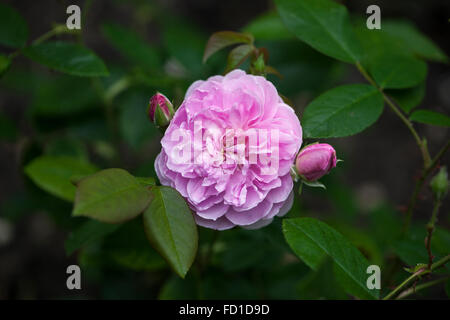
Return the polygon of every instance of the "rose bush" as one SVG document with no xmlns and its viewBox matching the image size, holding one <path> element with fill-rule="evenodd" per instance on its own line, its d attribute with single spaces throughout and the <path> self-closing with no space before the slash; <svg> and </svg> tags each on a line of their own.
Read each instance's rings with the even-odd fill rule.
<svg viewBox="0 0 450 320">
<path fill-rule="evenodd" d="M 273 0 L 273 10 L 241 27 L 241 19 L 233 21 L 221 3 L 220 11 L 233 31 L 217 31 L 208 38 L 204 31 L 221 26 L 215 19 L 182 19 L 160 2 L 137 1 L 108 5 L 104 15 L 88 14 L 90 4 L 80 5 L 90 28 L 70 29 L 45 17 L 33 20 L 33 30 L 38 20 L 53 28 L 38 37 L 28 31 L 28 22 L 20 13 L 21 4 L 0 5 L 0 74 L 1 80 L 0 148 L 6 155 L 3 168 L 6 185 L 1 191 L 0 226 L 1 261 L 16 257 L 0 276 L 0 296 L 59 297 L 53 290 L 46 292 L 48 274 L 61 274 L 61 261 L 72 264 L 75 252 L 87 285 L 79 298 L 92 297 L 186 299 L 256 299 L 382 299 L 405 298 L 448 283 L 450 236 L 445 215 L 448 211 L 448 174 L 444 165 L 450 144 L 444 130 L 450 126 L 444 92 L 446 73 L 437 63 L 448 63 L 448 56 L 410 22 L 402 19 L 389 21 L 383 14 L 382 30 L 369 29 L 361 11 L 350 12 L 337 0 Z M 317 142 L 357 135 L 372 126 L 371 132 L 339 142 L 339 153 L 346 161 L 336 174 L 327 175 L 338 163 L 333 146 Z M 262 3 L 239 10 L 253 16 Z M 60 230 L 69 232 L 63 247 L 58 241 Z M 446 19 L 434 19 L 437 30 L 447 24 Z M 68 298 L 65 287 L 56 279 L 55 285 Z M 402 138 L 402 129 L 412 134 L 410 141 Z M 390 125 L 390 116 L 397 116 L 399 125 Z M 304 192 L 305 186 L 325 188 Z M 44 12 L 57 10 L 43 4 Z M 40 273 L 47 281 L 35 281 Z M 422 156 L 421 169 L 415 158 Z M 16 175 L 21 166 L 25 175 Z M 414 140 L 419 149 L 410 148 Z M 177 276 L 165 271 L 170 267 Z"/>
</svg>

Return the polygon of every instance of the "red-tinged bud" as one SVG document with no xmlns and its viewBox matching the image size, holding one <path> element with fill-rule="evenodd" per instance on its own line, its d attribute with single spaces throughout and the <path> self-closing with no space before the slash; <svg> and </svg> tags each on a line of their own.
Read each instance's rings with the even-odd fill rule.
<svg viewBox="0 0 450 320">
<path fill-rule="evenodd" d="M 161 128 L 164 128 L 168 126 L 174 114 L 174 109 L 172 104 L 168 98 L 164 95 L 158 92 L 152 96 L 149 102 L 147 113 L 150 120 L 156 125 Z"/>
</svg>

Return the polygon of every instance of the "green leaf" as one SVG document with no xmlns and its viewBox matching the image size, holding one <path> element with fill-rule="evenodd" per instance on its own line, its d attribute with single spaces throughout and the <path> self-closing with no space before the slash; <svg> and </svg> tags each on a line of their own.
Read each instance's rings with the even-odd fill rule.
<svg viewBox="0 0 450 320">
<path fill-rule="evenodd" d="M 442 50 L 416 28 L 413 24 L 408 21 L 384 21 L 382 24 L 382 28 L 386 33 L 399 40 L 401 45 L 407 48 L 419 56 L 431 60 L 442 62 L 448 61 L 448 58 Z"/>
<path fill-rule="evenodd" d="M 376 88 L 372 86 L 363 84 L 354 84 L 352 85 L 345 85 L 329 90 L 314 100 L 307 106 L 302 119 L 303 130 L 305 137 L 312 138 L 318 138 L 341 137 L 352 135 L 360 132 L 376 122 L 383 109 L 383 98 Z"/>
<path fill-rule="evenodd" d="M 70 255 L 77 250 L 87 245 L 112 233 L 118 229 L 120 225 L 110 224 L 103 223 L 95 220 L 89 220 L 76 229 L 70 234 L 65 242 L 65 248 L 67 255 Z"/>
<path fill-rule="evenodd" d="M 294 37 L 285 27 L 277 13 L 271 11 L 260 16 L 255 19 L 242 29 L 245 33 L 251 34 L 258 40 L 271 40 L 290 39 Z"/>
<path fill-rule="evenodd" d="M 253 45 L 244 44 L 238 46 L 232 50 L 230 52 L 228 56 L 227 63 L 226 72 L 228 72 L 240 66 L 250 55 L 254 49 Z"/>
<path fill-rule="evenodd" d="M 77 184 L 77 189 L 73 212 L 73 216 L 87 216 L 103 222 L 112 223 L 117 223 L 132 219 L 144 211 L 150 201 L 150 192 L 135 178 L 125 170 L 116 168 L 111 168 L 96 173 L 80 180 Z"/>
<path fill-rule="evenodd" d="M 394 89 L 386 90 L 386 93 L 391 96 L 405 113 L 409 113 L 422 102 L 425 95 L 426 85 L 425 81 L 418 85 L 412 88 L 397 90 Z"/>
<path fill-rule="evenodd" d="M 378 299 L 378 290 L 369 290 L 366 285 L 368 276 L 366 272 L 369 263 L 364 257 L 351 243 L 335 230 L 326 224 L 318 220 L 310 218 L 283 219 L 283 232 L 287 241 L 298 257 L 314 270 L 318 270 L 322 262 L 327 256 L 331 258 L 335 264 L 336 269 L 339 273 L 341 283 L 347 292 L 352 295 L 362 298 L 369 299 Z"/>
<path fill-rule="evenodd" d="M 196 225 L 192 214 L 184 199 L 176 190 L 164 186 L 160 187 L 153 187 L 151 191 L 153 198 L 149 206 L 143 214 L 145 230 L 148 238 L 153 247 L 163 256 L 172 268 L 180 277 L 184 278 L 195 258 L 198 244 L 198 237 Z"/>
<path fill-rule="evenodd" d="M 450 127 L 450 117 L 444 114 L 438 112 L 427 110 L 417 110 L 411 114 L 410 119 L 412 121 L 436 126 L 449 127 Z"/>
<path fill-rule="evenodd" d="M 71 182 L 71 177 L 81 175 L 93 174 L 97 169 L 95 166 L 79 159 L 65 156 L 41 156 L 30 162 L 25 168 L 25 172 L 29 178 L 41 188 L 53 195 L 68 201 L 73 201 L 75 197 L 75 188 Z"/>
<path fill-rule="evenodd" d="M 76 44 L 64 42 L 46 42 L 44 43 L 28 47 L 27 47 L 22 50 L 24 55 L 38 63 L 45 65 L 52 69 L 65 73 L 78 76 L 94 77 L 99 76 L 108 76 L 108 71 L 102 60 L 90 50 L 86 48 Z"/>
<path fill-rule="evenodd" d="M 109 23 L 102 26 L 102 33 L 111 44 L 124 56 L 131 61 L 139 64 L 149 69 L 154 69 L 160 67 L 160 58 L 156 49 L 148 45 L 146 40 L 142 39 L 140 35 L 131 30 L 116 24 Z"/>
<path fill-rule="evenodd" d="M 275 2 L 279 13 L 284 23 L 289 30 L 300 39 L 324 54 L 345 62 L 353 63 L 360 61 L 361 49 L 358 41 L 352 29 L 347 9 L 342 5 L 330 0 L 300 0 L 296 1 L 288 0 L 276 0 Z"/>
<path fill-rule="evenodd" d="M 0 3 L 0 44 L 10 47 L 14 48 L 18 48 L 23 47 L 26 43 L 28 36 L 28 28 L 26 22 L 22 16 L 14 9 L 6 5 Z"/>
<path fill-rule="evenodd" d="M 399 54 L 380 54 L 370 60 L 369 65 L 369 69 L 374 79 L 380 87 L 388 89 L 401 89 L 413 87 L 418 85 L 426 79 L 427 69 L 426 63 L 420 60 L 410 56 Z"/>
<path fill-rule="evenodd" d="M 361 62 L 365 67 L 368 67 L 370 61 L 375 57 L 381 54 L 387 55 L 390 54 L 411 54 L 404 45 L 399 44 L 400 41 L 385 32 L 382 25 L 382 29 L 375 29 L 371 30 L 366 27 L 366 19 L 358 16 L 353 23 L 355 33 L 362 47 L 363 51 Z"/>
<path fill-rule="evenodd" d="M 220 31 L 222 32 L 217 32 L 211 35 L 206 46 L 203 57 L 203 62 L 207 61 L 209 57 L 218 51 L 228 46 L 242 43 L 249 44 L 253 44 L 253 38 L 251 35 L 229 31 Z"/>
</svg>

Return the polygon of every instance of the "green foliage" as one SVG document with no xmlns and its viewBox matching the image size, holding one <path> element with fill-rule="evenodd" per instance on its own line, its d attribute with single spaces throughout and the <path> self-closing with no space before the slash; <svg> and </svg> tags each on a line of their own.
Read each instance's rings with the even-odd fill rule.
<svg viewBox="0 0 450 320">
<path fill-rule="evenodd" d="M 426 78 L 427 68 L 425 62 L 406 55 L 381 54 L 370 61 L 370 71 L 374 79 L 381 88 L 390 89 L 399 89 L 410 88 L 419 85 Z"/>
<path fill-rule="evenodd" d="M 447 62 L 448 58 L 442 50 L 418 30 L 411 22 L 402 20 L 395 21 L 387 20 L 388 21 L 383 21 L 382 28 L 386 33 L 401 41 L 399 45 L 410 50 L 412 53 L 424 58 L 441 62 Z"/>
<path fill-rule="evenodd" d="M 437 112 L 429 110 L 418 110 L 414 112 L 410 115 L 410 120 L 421 123 L 429 124 L 430 125 L 446 127 L 450 127 L 450 117 L 444 114 Z"/>
<path fill-rule="evenodd" d="M 318 270 L 323 260 L 328 256 L 335 264 L 336 269 L 339 275 L 341 283 L 347 292 L 357 297 L 369 299 L 378 298 L 378 290 L 369 290 L 366 285 L 367 275 L 365 271 L 369 265 L 368 261 L 364 257 L 352 244 L 336 231 L 324 223 L 311 218 L 297 218 L 283 220 L 283 232 L 287 241 L 295 253 L 309 266 L 314 270 Z"/>
<path fill-rule="evenodd" d="M 419 263 L 428 263 L 428 255 L 424 244 L 424 240 L 427 234 L 426 228 L 422 225 L 413 225 L 407 236 L 404 238 L 396 240 L 392 245 L 394 250 L 401 260 L 409 266 L 414 266 Z M 450 234 L 448 231 L 438 227 L 433 234 L 431 245 L 431 249 L 436 261 L 448 254 L 448 248 L 450 248 Z"/>
<path fill-rule="evenodd" d="M 237 68 L 266 76 L 275 86 L 282 97 L 292 101 L 293 109 L 300 115 L 305 139 L 345 137 L 359 133 L 375 123 L 383 111 L 383 93 L 390 98 L 412 122 L 448 127 L 450 122 L 448 115 L 425 109 L 413 111 L 424 101 L 427 84 L 427 61 L 448 63 L 447 55 L 410 22 L 383 18 L 381 30 L 367 30 L 365 16 L 350 18 L 342 2 L 331 0 L 275 0 L 276 10 L 262 14 L 242 28 L 241 33 L 228 31 L 214 33 L 209 40 L 197 21 L 187 22 L 155 4 L 146 2 L 121 3 L 119 9 L 132 22 L 120 24 L 101 21 L 95 39 L 106 40 L 96 45 L 108 59 L 104 62 L 90 49 L 81 45 L 86 29 L 73 33 L 60 24 L 36 39 L 28 39 L 27 23 L 16 10 L 0 3 L 0 44 L 5 50 L 0 53 L 0 84 L 6 112 L 0 111 L 0 135 L 6 149 L 23 162 L 26 176 L 48 194 L 41 192 L 27 180 L 20 194 L 5 197 L 0 208 L 3 218 L 16 224 L 36 213 L 46 214 L 55 225 L 68 233 L 65 245 L 66 254 L 78 259 L 87 283 L 97 288 L 100 298 L 220 299 L 377 299 L 379 291 L 366 288 L 368 261 L 382 268 L 383 293 L 409 276 L 406 271 L 428 266 L 429 258 L 424 242 L 427 232 L 424 222 L 413 226 L 404 235 L 401 212 L 382 200 L 372 209 L 362 203 L 360 191 L 343 184 L 344 175 L 353 172 L 354 164 L 345 147 L 337 152 L 345 160 L 334 173 L 324 178 L 326 190 L 305 189 L 303 196 L 297 196 L 287 219 L 276 218 L 269 226 L 258 230 L 233 229 L 219 232 L 197 227 L 185 199 L 173 188 L 158 186 L 153 161 L 160 150 L 161 132 L 149 122 L 145 112 L 150 96 L 160 90 L 179 106 L 183 100 L 186 88 L 194 81 Z M 431 250 L 435 261 L 449 254 L 450 238 L 448 230 L 438 226 L 432 235 Z M 356 67 L 370 84 L 346 84 L 355 77 L 348 71 Z M 28 58 L 49 68 L 34 68 Z M 439 212 L 439 225 L 445 224 L 445 212 Z M 449 268 L 440 268 L 432 273 L 447 274 Z M 53 42 L 54 35 L 71 42 Z M 122 169 L 97 169 L 126 167 L 133 175 Z M 324 222 L 303 216 L 320 217 Z M 367 161 L 368 178 L 372 166 Z M 362 178 L 360 172 L 350 180 Z M 227 59 L 224 52 L 224 48 L 230 49 Z"/>
<path fill-rule="evenodd" d="M 180 277 L 184 278 L 195 258 L 198 244 L 198 239 L 197 228 L 191 212 L 185 201 L 177 191 L 168 187 L 153 187 L 151 190 L 152 199 L 150 204 L 144 213 L 143 217 L 146 234 L 150 242 L 154 247 L 167 261 L 172 268 Z"/>
<path fill-rule="evenodd" d="M 181 64 L 182 68 L 178 73 L 177 76 L 196 80 L 204 76 L 205 67 L 202 62 L 203 53 L 207 37 L 204 35 L 194 26 L 185 22 L 178 18 L 168 21 L 164 21 L 164 26 L 162 34 L 163 38 L 163 43 L 170 57 L 175 58 L 177 62 Z M 185 49 L 189 47 L 189 51 Z"/>
<path fill-rule="evenodd" d="M 236 68 L 240 66 L 254 50 L 254 46 L 247 44 L 242 44 L 231 50 L 229 55 L 228 55 L 226 72 Z"/>
<path fill-rule="evenodd" d="M 117 223 L 130 220 L 145 210 L 150 201 L 150 192 L 139 181 L 126 171 L 122 169 L 113 168 L 111 169 L 106 169 L 84 178 L 76 182 L 77 190 L 73 212 L 73 216 L 85 216 L 93 218 L 102 222 L 113 223 Z"/>
<path fill-rule="evenodd" d="M 112 224 L 108 224 L 104 223 L 94 220 L 89 220 L 84 223 L 79 227 L 72 232 L 68 237 L 65 244 L 66 253 L 69 255 L 82 247 L 86 246 L 95 241 L 102 238 L 118 229 L 120 225 Z"/>
<path fill-rule="evenodd" d="M 411 88 L 399 90 L 388 90 L 387 92 L 390 96 L 394 98 L 394 99 L 400 107 L 405 113 L 409 113 L 416 107 L 421 103 L 425 96 L 426 84 L 427 83 L 423 82 L 417 86 Z"/>
<path fill-rule="evenodd" d="M 141 217 L 138 218 L 120 225 L 119 229 L 105 238 L 103 242 L 103 249 L 109 259 L 127 270 L 144 271 L 156 271 L 167 268 L 167 264 L 155 250 L 150 246 L 145 234 Z"/>
<path fill-rule="evenodd" d="M 195 278 L 191 277 L 187 277 L 186 279 L 182 279 L 178 277 L 172 277 L 165 283 L 160 292 L 157 299 L 164 300 L 175 300 L 188 299 L 192 299 L 197 297 L 197 288 L 195 282 Z"/>
<path fill-rule="evenodd" d="M 42 77 L 39 81 L 39 85 L 36 86 L 35 93 L 35 97 L 30 108 L 30 112 L 33 116 L 46 117 L 59 117 L 79 114 L 85 112 L 98 106 L 99 100 L 89 81 L 80 81 L 79 77 L 59 74 L 48 77 Z"/>
<path fill-rule="evenodd" d="M 258 41 L 265 40 L 271 40 L 290 39 L 293 37 L 286 28 L 283 24 L 280 18 L 276 12 L 271 11 L 262 15 L 251 21 L 248 25 L 244 27 L 242 31 L 246 33 L 252 34 L 254 38 Z"/>
<path fill-rule="evenodd" d="M 156 48 L 152 47 L 143 39 L 133 31 L 125 28 L 117 24 L 109 23 L 102 26 L 102 31 L 104 35 L 113 46 L 125 57 L 131 61 L 149 70 L 156 70 L 161 65 L 159 54 Z"/>
<path fill-rule="evenodd" d="M 335 276 L 333 268 L 333 260 L 329 258 L 325 258 L 315 270 L 311 270 L 307 275 L 302 278 L 297 285 L 297 290 L 298 290 L 300 299 L 304 299 L 308 300 L 313 299 L 336 299 L 343 300 L 348 296 L 342 289 Z"/>
<path fill-rule="evenodd" d="M 212 35 L 209 39 L 205 49 L 203 58 L 203 62 L 206 62 L 211 55 L 224 48 L 232 45 L 241 44 L 253 44 L 253 36 L 230 31 L 224 31 L 222 32 L 217 32 Z"/>
<path fill-rule="evenodd" d="M 75 197 L 75 186 L 71 183 L 71 179 L 82 176 L 94 173 L 97 169 L 91 164 L 75 158 L 64 156 L 42 156 L 37 158 L 36 158 L 25 167 L 25 172 L 31 180 L 44 190 L 58 197 L 68 201 L 73 201 Z"/>
<path fill-rule="evenodd" d="M 65 73 L 78 76 L 90 77 L 107 76 L 108 74 L 108 70 L 102 60 L 96 56 L 93 52 L 86 48 L 76 44 L 64 42 L 44 42 L 46 43 L 39 44 L 24 48 L 22 51 L 24 55 L 31 59 L 52 69 Z"/>
<path fill-rule="evenodd" d="M 302 121 L 304 136 L 311 138 L 318 138 L 341 137 L 352 135 L 360 132 L 374 123 L 380 115 L 383 109 L 383 98 L 376 88 L 369 85 L 357 84 L 337 87 L 321 95 L 310 103 L 305 110 Z"/>
<path fill-rule="evenodd" d="M 277 9 L 286 27 L 297 37 L 322 53 L 342 61 L 352 63 L 360 61 L 361 49 L 352 28 L 347 10 L 344 6 L 330 0 L 301 0 L 297 1 L 283 0 L 276 0 Z"/>
<path fill-rule="evenodd" d="M 23 17 L 14 9 L 4 4 L 0 4 L 0 44 L 10 47 L 15 48 L 19 48 L 24 46 L 27 40 L 28 36 L 28 29 L 27 24 Z"/>
</svg>

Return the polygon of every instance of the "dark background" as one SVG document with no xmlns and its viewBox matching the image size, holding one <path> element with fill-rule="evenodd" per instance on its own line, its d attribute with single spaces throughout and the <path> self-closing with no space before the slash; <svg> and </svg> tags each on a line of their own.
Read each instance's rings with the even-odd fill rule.
<svg viewBox="0 0 450 320">
<path fill-rule="evenodd" d="M 30 145 L 29 141 L 37 133 L 26 114 L 31 99 L 28 95 L 11 93 L 8 89 L 0 88 L 0 110 L 14 121 L 19 131 L 19 138 L 14 141 L 0 141 L 0 217 L 0 299 L 64 298 L 74 296 L 65 287 L 67 265 L 77 262 L 75 256 L 67 257 L 63 247 L 67 232 L 61 228 L 42 210 L 30 207 L 13 224 L 1 216 L 14 210 L 9 202 L 23 193 L 29 183 L 24 177 L 22 168 Z M 339 157 L 344 159 L 339 176 L 340 181 L 353 191 L 361 214 L 378 203 L 387 202 L 400 209 L 407 204 L 421 165 L 421 158 L 414 140 L 405 126 L 387 107 L 378 122 L 369 129 L 355 136 L 327 141 L 337 147 Z M 160 45 L 162 28 L 154 24 L 152 15 L 165 14 L 168 22 L 179 17 L 196 26 L 205 37 L 213 32 L 221 30 L 239 30 L 255 17 L 274 7 L 271 1 L 230 0 L 224 1 L 194 0 L 173 0 L 152 2 L 154 6 L 163 9 L 140 15 L 132 7 L 142 5 L 146 1 L 116 1 L 97 0 L 90 2 L 90 10 L 82 23 L 84 43 L 106 61 L 119 60 L 119 55 L 109 47 L 98 30 L 101 23 L 107 20 L 123 24 L 140 31 L 149 42 Z M 354 16 L 366 17 L 365 10 L 369 4 L 378 4 L 381 8 L 382 18 L 403 18 L 411 21 L 446 52 L 450 54 L 450 2 L 446 0 L 410 1 L 355 1 L 342 1 Z M 34 39 L 49 30 L 53 22 L 66 22 L 65 8 L 71 4 L 78 4 L 84 10 L 84 1 L 46 1 L 4 1 L 19 11 L 28 22 L 30 33 L 29 39 Z M 445 64 L 429 63 L 426 96 L 421 106 L 448 114 L 450 110 L 450 68 Z M 114 290 L 135 290 L 150 298 L 156 297 L 155 290 L 167 273 L 154 278 L 143 278 L 130 272 L 115 282 Z M 449 138 L 448 129 L 416 124 L 417 131 L 427 137 L 431 153 L 435 154 L 440 146 Z M 125 168 L 135 168 L 148 155 L 158 150 L 158 143 L 153 140 L 148 149 L 140 149 L 139 154 L 128 155 L 126 143 L 121 145 Z M 320 195 L 306 193 L 302 199 L 304 206 L 311 208 L 321 216 L 325 216 L 329 205 L 321 200 Z M 315 93 L 300 86 L 297 91 L 289 92 L 300 115 L 306 104 L 313 98 Z M 430 213 L 432 195 L 424 189 L 414 219 L 426 221 Z M 83 284 L 83 297 L 97 298 L 124 297 L 108 294 L 108 290 L 95 284 Z M 341 75 L 335 83 L 363 82 L 362 77 L 352 68 L 344 66 Z M 448 226 L 448 218 L 444 217 L 450 208 L 447 200 L 441 208 L 441 223 Z M 41 68 L 23 58 L 18 58 L 17 64 L 22 64 L 33 70 Z M 60 201 L 49 196 L 45 201 L 52 202 Z M 449 154 L 441 162 L 448 165 Z M 129 288 L 131 281 L 133 289 Z"/>
</svg>

